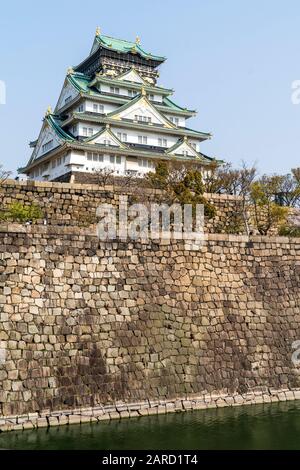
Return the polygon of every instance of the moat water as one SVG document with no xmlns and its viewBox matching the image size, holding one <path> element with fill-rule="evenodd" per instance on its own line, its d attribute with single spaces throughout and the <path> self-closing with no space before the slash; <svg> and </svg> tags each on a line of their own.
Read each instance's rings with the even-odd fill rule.
<svg viewBox="0 0 300 470">
<path fill-rule="evenodd" d="M 164 450 L 188 449 L 192 450 L 241 449 L 300 449 L 300 401 L 262 405 L 255 405 L 240 407 L 216 409 L 174 414 L 129 419 L 91 424 L 64 426 L 52 428 L 4 433 L 0 435 L 0 449 L 45 450 L 71 449 L 108 450 L 149 450 L 153 449 Z"/>
</svg>

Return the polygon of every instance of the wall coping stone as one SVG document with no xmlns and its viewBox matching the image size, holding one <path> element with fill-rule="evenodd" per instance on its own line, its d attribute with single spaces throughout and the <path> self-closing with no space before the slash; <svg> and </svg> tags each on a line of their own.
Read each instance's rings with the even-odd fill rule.
<svg viewBox="0 0 300 470">
<path fill-rule="evenodd" d="M 95 184 L 74 183 L 56 182 L 51 182 L 43 181 L 43 182 L 31 180 L 25 181 L 19 181 L 8 179 L 2 182 L 2 187 L 27 188 L 29 189 L 34 188 L 48 189 L 67 190 L 79 190 L 101 192 L 114 191 L 118 192 L 120 189 L 124 191 L 124 188 L 117 185 L 110 185 L 102 186 Z M 242 197 L 228 194 L 204 193 L 204 196 L 210 199 L 221 200 L 238 200 Z M 159 194 L 162 192 L 159 190 L 153 190 L 144 188 L 145 192 L 148 192 L 152 194 Z"/>
<path fill-rule="evenodd" d="M 90 228 L 85 228 L 70 226 L 34 225 L 25 225 L 13 223 L 0 223 L 0 233 L 9 233 L 7 234 L 21 233 L 33 235 L 35 234 L 54 235 L 67 235 L 96 237 L 96 232 Z M 242 235 L 207 233 L 209 234 L 205 234 L 205 240 L 212 241 L 246 243 L 266 243 L 289 244 L 297 247 L 300 243 L 300 238 L 296 237 L 265 236 L 251 235 L 252 236 Z M 148 245 L 151 240 L 148 242 L 137 241 L 143 245 Z M 115 240 L 111 240 L 111 242 L 117 242 L 120 240 L 116 239 Z M 128 244 L 132 242 L 132 240 L 128 240 Z M 165 243 L 158 243 L 162 245 Z"/>
</svg>

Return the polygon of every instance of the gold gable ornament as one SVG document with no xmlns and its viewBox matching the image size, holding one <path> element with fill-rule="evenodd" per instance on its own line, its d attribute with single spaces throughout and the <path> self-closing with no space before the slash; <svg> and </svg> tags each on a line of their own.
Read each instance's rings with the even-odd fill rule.
<svg viewBox="0 0 300 470">
<path fill-rule="evenodd" d="M 46 117 L 52 114 L 52 110 L 51 106 L 48 106 L 47 110 L 45 114 Z"/>
<path fill-rule="evenodd" d="M 145 87 L 142 87 L 141 90 L 141 94 L 142 96 L 146 96 L 147 95 L 147 91 L 146 93 Z"/>
<path fill-rule="evenodd" d="M 70 75 L 74 73 L 74 69 L 72 67 L 68 67 L 67 71 L 67 75 Z"/>
<path fill-rule="evenodd" d="M 99 26 L 96 28 L 96 33 L 95 34 L 96 36 L 100 36 L 101 34 L 101 30 Z"/>
<path fill-rule="evenodd" d="M 136 36 L 135 44 L 139 46 L 141 42 L 141 40 L 139 36 Z"/>
</svg>

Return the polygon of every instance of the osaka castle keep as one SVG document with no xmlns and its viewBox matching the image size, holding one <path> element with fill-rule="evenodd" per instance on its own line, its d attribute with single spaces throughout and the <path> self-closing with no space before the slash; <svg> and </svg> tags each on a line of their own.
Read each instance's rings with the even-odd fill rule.
<svg viewBox="0 0 300 470">
<path fill-rule="evenodd" d="M 94 173 L 105 168 L 113 170 L 114 174 L 121 176 L 128 174 L 142 176 L 155 167 L 155 162 L 162 160 L 195 161 L 204 169 L 215 159 L 205 156 L 200 150 L 201 141 L 210 139 L 211 135 L 187 127 L 187 120 L 196 115 L 195 111 L 177 105 L 170 98 L 174 91 L 157 85 L 159 75 L 158 68 L 167 59 L 147 52 L 141 47 L 139 38 L 131 42 L 102 35 L 98 27 L 89 56 L 76 67 L 68 69 L 61 93 L 54 111 L 47 109 L 38 139 L 30 143 L 33 150 L 30 160 L 19 172 L 24 173 L 31 179 L 42 181 L 76 181 L 83 182 Z"/>
</svg>

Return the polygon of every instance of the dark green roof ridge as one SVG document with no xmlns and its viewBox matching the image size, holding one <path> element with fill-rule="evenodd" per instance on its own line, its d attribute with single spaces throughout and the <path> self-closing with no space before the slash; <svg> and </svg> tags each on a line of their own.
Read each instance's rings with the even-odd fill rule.
<svg viewBox="0 0 300 470">
<path fill-rule="evenodd" d="M 139 54 L 143 57 L 147 59 L 151 59 L 155 61 L 162 62 L 166 60 L 166 57 L 153 55 L 145 51 L 140 45 L 135 42 L 103 35 L 97 35 L 96 38 L 97 42 L 102 46 L 110 50 L 114 50 L 120 53 L 125 53 L 123 54 L 129 53 L 134 51 Z"/>
</svg>

